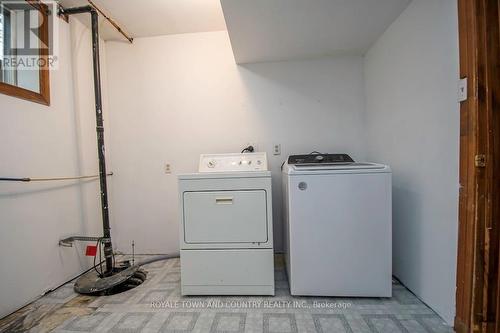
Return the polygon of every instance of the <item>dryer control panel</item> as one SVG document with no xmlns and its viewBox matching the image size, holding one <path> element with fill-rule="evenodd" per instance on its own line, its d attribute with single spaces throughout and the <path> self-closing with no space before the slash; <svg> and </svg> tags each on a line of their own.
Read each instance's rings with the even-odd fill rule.
<svg viewBox="0 0 500 333">
<path fill-rule="evenodd" d="M 199 172 L 229 172 L 268 171 L 267 156 L 265 152 L 257 152 L 253 153 L 244 153 L 214 154 L 204 154 L 200 155 Z"/>
</svg>

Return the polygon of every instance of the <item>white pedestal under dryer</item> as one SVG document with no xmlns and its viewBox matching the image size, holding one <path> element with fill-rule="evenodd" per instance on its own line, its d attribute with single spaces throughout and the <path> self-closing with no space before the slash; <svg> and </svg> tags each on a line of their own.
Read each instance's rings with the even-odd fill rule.
<svg viewBox="0 0 500 333">
<path fill-rule="evenodd" d="M 312 154 L 290 156 L 282 169 L 284 200 L 285 238 L 285 257 L 290 285 L 291 295 L 374 297 L 390 297 L 392 293 L 392 237 L 391 170 L 385 165 L 370 163 L 355 163 L 347 154 Z"/>
<path fill-rule="evenodd" d="M 274 274 L 271 177 L 267 164 L 266 153 L 249 153 L 247 154 L 220 154 L 200 155 L 199 173 L 179 175 L 180 227 L 181 295 L 274 295 Z"/>
</svg>

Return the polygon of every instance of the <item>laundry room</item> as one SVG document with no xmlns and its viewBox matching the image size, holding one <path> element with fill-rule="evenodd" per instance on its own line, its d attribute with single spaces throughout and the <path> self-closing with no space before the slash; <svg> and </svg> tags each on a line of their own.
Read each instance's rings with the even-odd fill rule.
<svg viewBox="0 0 500 333">
<path fill-rule="evenodd" d="M 498 179 L 498 114 L 499 0 L 167 0 L 0 0 L 0 116 L 0 332 L 500 332 L 498 284 L 499 228 L 497 221 L 500 194 L 494 184 Z"/>
</svg>

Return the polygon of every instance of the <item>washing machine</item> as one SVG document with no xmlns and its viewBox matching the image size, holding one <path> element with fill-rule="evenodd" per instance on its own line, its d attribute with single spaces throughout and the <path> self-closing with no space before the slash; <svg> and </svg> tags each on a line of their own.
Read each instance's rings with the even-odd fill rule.
<svg viewBox="0 0 500 333">
<path fill-rule="evenodd" d="M 179 175 L 180 233 L 181 290 L 182 295 L 274 295 L 274 275 L 271 174 L 268 168 L 266 153 L 247 153 L 243 154 L 205 154 L 200 156 L 199 173 Z"/>
<path fill-rule="evenodd" d="M 284 200 L 285 258 L 291 295 L 373 297 L 391 297 L 392 289 L 392 221 L 391 195 L 391 170 L 389 166 L 375 163 L 357 163 L 347 154 L 310 154 L 290 156 L 283 166 L 282 173 Z"/>
</svg>

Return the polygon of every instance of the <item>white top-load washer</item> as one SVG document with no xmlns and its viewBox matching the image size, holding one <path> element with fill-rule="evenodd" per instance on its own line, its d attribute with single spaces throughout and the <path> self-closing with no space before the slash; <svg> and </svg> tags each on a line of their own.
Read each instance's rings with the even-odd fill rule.
<svg viewBox="0 0 500 333">
<path fill-rule="evenodd" d="M 274 295 L 274 278 L 271 174 L 268 169 L 266 153 L 247 153 L 245 154 L 212 154 L 200 155 L 199 173 L 179 175 L 180 227 L 181 284 L 182 295 Z"/>
<path fill-rule="evenodd" d="M 292 295 L 375 297 L 390 297 L 392 292 L 392 238 L 391 171 L 389 166 L 372 163 L 355 163 L 347 154 L 311 154 L 290 156 L 282 169 L 284 200 L 285 238 L 285 246 L 287 270 Z"/>
</svg>

